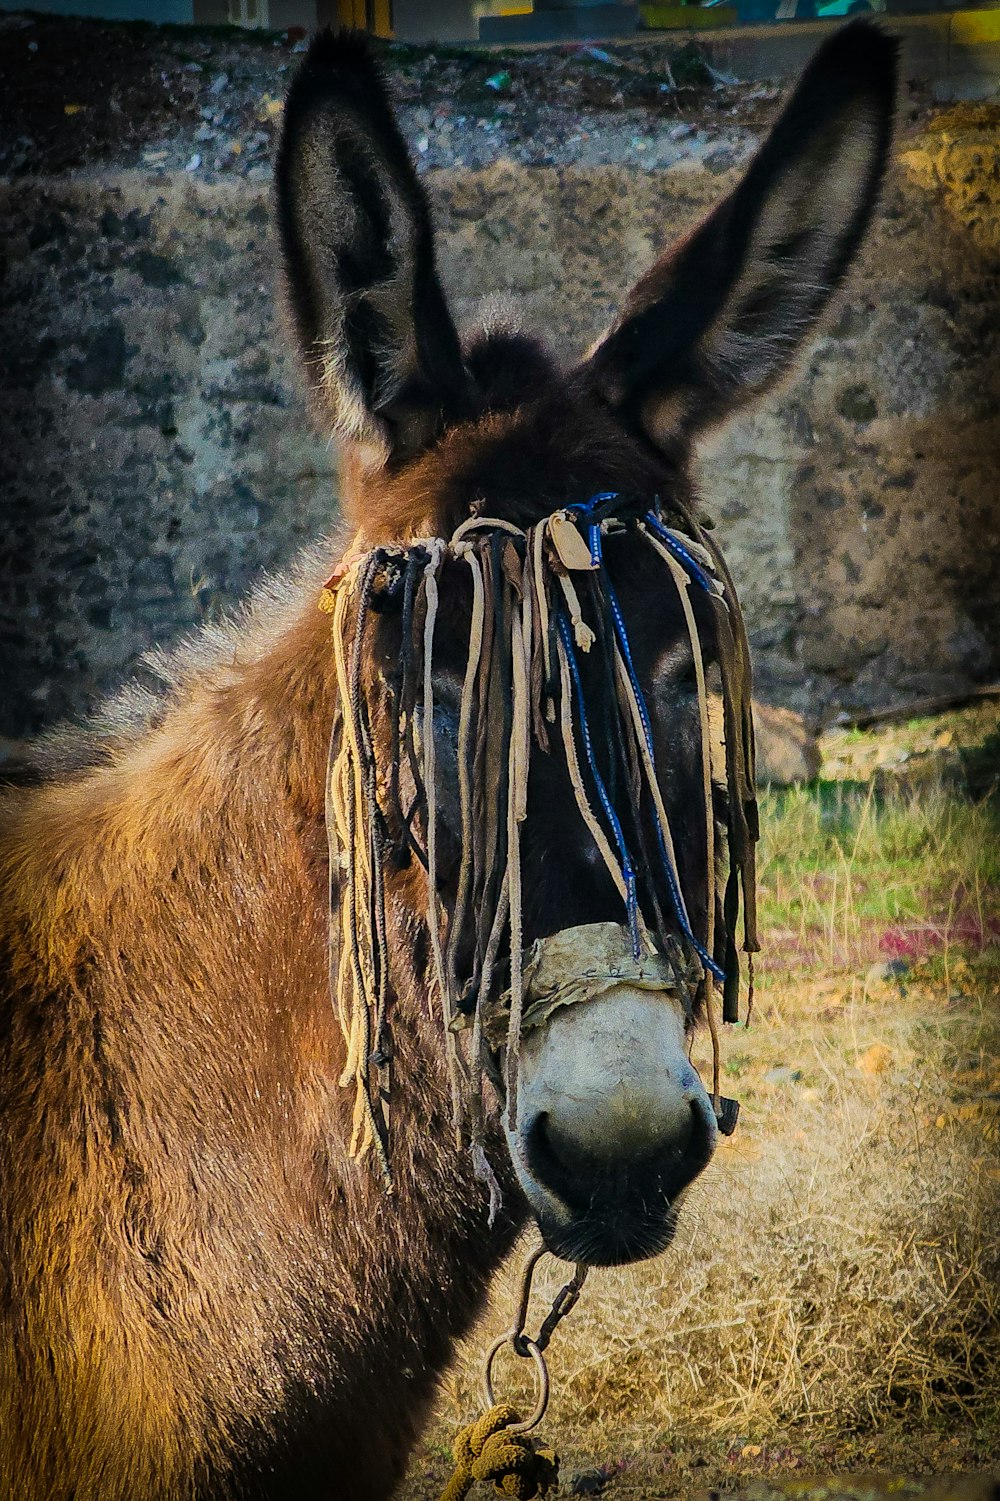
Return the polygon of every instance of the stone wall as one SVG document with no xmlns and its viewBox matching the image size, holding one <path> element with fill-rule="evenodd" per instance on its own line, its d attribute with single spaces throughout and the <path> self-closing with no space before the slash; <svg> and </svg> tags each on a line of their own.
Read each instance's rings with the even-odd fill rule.
<svg viewBox="0 0 1000 1501">
<path fill-rule="evenodd" d="M 139 174 L 22 184 L 8 191 L 7 266 L 3 284 L 4 442 L 0 452 L 7 546 L 0 632 L 6 663 L 1 733 L 18 736 L 73 711 L 120 680 L 146 648 L 171 638 L 239 599 L 261 571 L 281 567 L 307 541 L 328 528 L 335 513 L 333 457 L 309 430 L 272 308 L 274 283 L 267 186 L 244 182 L 199 190 L 185 177 L 161 183 Z"/>
<path fill-rule="evenodd" d="M 281 566 L 332 521 L 336 491 L 335 458 L 310 431 L 276 316 L 268 184 L 249 180 L 209 184 L 178 175 L 115 172 L 3 185 L 2 384 L 3 583 L 0 624 L 4 661 L 1 734 L 20 736 L 81 707 L 122 678 L 141 653 L 234 602 L 261 571 Z M 902 143 L 899 165 L 850 295 L 788 389 L 705 445 L 702 490 L 743 590 L 765 695 L 804 708 L 876 703 L 984 679 L 1000 668 L 1000 552 L 996 473 L 1000 447 L 1000 150 L 990 110 L 963 108 Z M 654 252 L 716 199 L 731 179 L 725 158 L 682 171 L 521 167 L 502 162 L 483 172 L 433 171 L 427 179 L 440 216 L 442 270 L 461 316 L 472 317 L 482 294 L 504 290 L 567 357 L 587 345 Z"/>
</svg>

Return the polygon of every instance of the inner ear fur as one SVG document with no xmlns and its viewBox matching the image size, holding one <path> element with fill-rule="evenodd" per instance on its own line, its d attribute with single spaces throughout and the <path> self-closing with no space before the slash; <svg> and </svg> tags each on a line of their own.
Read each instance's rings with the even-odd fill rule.
<svg viewBox="0 0 1000 1501">
<path fill-rule="evenodd" d="M 356 33 L 325 31 L 316 37 L 288 93 L 276 170 L 277 213 L 288 303 L 310 383 L 323 417 L 340 438 L 361 445 L 369 464 L 407 457 L 431 440 L 451 409 L 464 403 L 469 383 L 456 331 L 436 269 L 430 211 L 391 109 L 384 81 L 367 42 Z"/>
<path fill-rule="evenodd" d="M 616 324 L 594 350 L 587 367 L 601 395 L 661 446 L 722 419 L 781 379 L 842 281 L 869 225 L 888 158 L 895 102 L 897 43 L 874 25 L 861 21 L 847 25 L 820 48 L 737 188 L 638 282 Z"/>
</svg>

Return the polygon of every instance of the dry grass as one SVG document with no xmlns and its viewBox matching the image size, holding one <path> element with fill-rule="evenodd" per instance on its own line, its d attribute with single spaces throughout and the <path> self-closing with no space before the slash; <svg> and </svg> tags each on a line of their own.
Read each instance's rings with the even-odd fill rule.
<svg viewBox="0 0 1000 1501">
<path fill-rule="evenodd" d="M 689 1195 L 675 1245 L 659 1260 L 619 1271 L 593 1273 L 580 1305 L 557 1333 L 550 1353 L 554 1392 L 545 1432 L 558 1438 L 566 1467 L 618 1473 L 613 1495 L 659 1495 L 731 1478 L 735 1469 L 873 1465 L 872 1435 L 889 1443 L 895 1465 L 916 1470 L 996 1462 L 1000 1455 L 1000 959 L 989 941 L 997 908 L 995 810 L 934 786 L 913 794 L 815 790 L 773 799 L 766 813 L 763 928 L 787 932 L 777 963 L 764 972 L 751 1028 L 728 1031 L 725 1085 L 744 1105 L 738 1131 Z M 405 1493 L 413 1501 L 434 1495 L 455 1425 L 477 1409 L 479 1364 L 485 1338 L 509 1322 L 515 1269 L 500 1277 L 483 1329 L 461 1350 Z M 876 976 L 872 962 L 904 953 L 910 968 L 903 975 Z M 555 1291 L 567 1269 L 550 1262 L 536 1304 Z"/>
</svg>

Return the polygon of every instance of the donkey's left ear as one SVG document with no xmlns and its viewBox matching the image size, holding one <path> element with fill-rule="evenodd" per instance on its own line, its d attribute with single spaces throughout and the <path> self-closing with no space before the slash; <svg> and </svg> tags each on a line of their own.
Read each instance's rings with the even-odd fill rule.
<svg viewBox="0 0 1000 1501">
<path fill-rule="evenodd" d="M 619 320 L 594 352 L 587 367 L 601 395 L 657 443 L 668 444 L 722 419 L 784 375 L 846 272 L 871 219 L 889 150 L 896 90 L 896 42 L 868 22 L 854 22 L 842 29 L 819 50 L 739 186 L 695 229 L 646 274 L 633 291 Z"/>
<path fill-rule="evenodd" d="M 433 437 L 453 407 L 461 405 L 469 385 L 458 338 L 436 270 L 429 208 L 395 121 L 381 75 L 367 43 L 358 34 L 324 32 L 314 40 L 288 94 L 276 171 L 277 207 L 288 299 L 314 396 L 338 437 L 361 445 L 367 464 L 408 457 Z"/>
</svg>

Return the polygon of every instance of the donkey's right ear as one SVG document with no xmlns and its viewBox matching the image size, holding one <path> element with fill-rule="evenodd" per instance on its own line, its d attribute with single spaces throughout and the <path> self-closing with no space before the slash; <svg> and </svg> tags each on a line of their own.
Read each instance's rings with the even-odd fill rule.
<svg viewBox="0 0 1000 1501">
<path fill-rule="evenodd" d="M 313 42 L 287 96 L 276 173 L 278 217 L 288 298 L 302 353 L 322 414 L 340 438 L 360 444 L 368 465 L 404 459 L 426 445 L 464 402 L 469 386 L 457 334 L 437 275 L 429 209 L 393 115 L 381 75 L 367 43 L 357 34 L 323 32 Z"/>
</svg>

